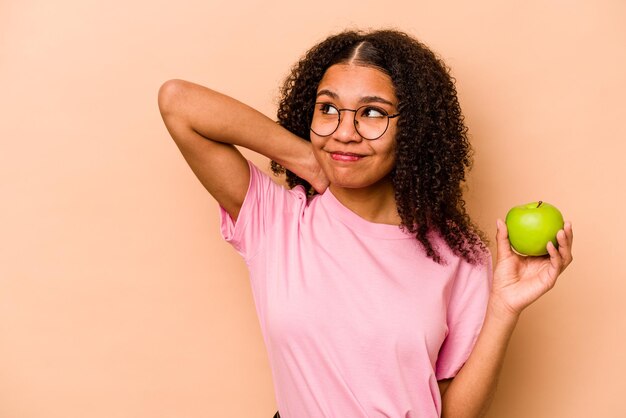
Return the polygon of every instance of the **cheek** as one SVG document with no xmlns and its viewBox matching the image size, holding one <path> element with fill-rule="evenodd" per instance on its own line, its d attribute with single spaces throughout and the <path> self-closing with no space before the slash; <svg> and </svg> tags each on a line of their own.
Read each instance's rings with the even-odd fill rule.
<svg viewBox="0 0 626 418">
<path fill-rule="evenodd" d="M 317 159 L 324 152 L 323 149 L 327 142 L 325 138 L 321 138 L 314 136 L 316 135 L 311 135 L 310 140 L 312 147 L 313 152 Z"/>
<path fill-rule="evenodd" d="M 396 150 L 395 146 L 387 150 L 386 149 L 385 158 L 385 171 L 389 172 L 395 168 L 396 162 Z"/>
<path fill-rule="evenodd" d="M 309 139 L 310 139 L 311 144 L 315 147 L 318 147 L 321 143 L 321 141 L 319 137 L 313 134 L 311 134 Z"/>
<path fill-rule="evenodd" d="M 394 141 L 389 144 L 388 144 L 383 148 L 379 150 L 380 155 L 383 155 L 390 165 L 395 165 L 396 153 L 397 143 L 396 145 L 395 139 Z"/>
<path fill-rule="evenodd" d="M 311 138 L 311 141 L 313 154 L 318 163 L 321 163 L 324 151 L 323 150 L 324 143 L 318 140 Z"/>
</svg>

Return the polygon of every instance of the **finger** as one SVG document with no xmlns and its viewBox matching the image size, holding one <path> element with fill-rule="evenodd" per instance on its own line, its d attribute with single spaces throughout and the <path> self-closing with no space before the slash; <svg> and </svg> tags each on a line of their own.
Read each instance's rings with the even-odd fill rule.
<svg viewBox="0 0 626 418">
<path fill-rule="evenodd" d="M 564 229 L 565 233 L 569 242 L 569 246 L 571 247 L 573 242 L 573 232 L 572 223 L 568 221 L 569 222 L 565 222 Z"/>
<path fill-rule="evenodd" d="M 547 245 L 546 246 L 551 261 L 554 259 L 562 259 L 562 255 L 552 241 L 548 241 Z M 557 236 L 558 238 L 558 233 Z"/>
<path fill-rule="evenodd" d="M 318 184 L 317 183 L 314 187 L 315 191 L 319 194 L 323 194 L 326 189 L 327 189 L 327 185 L 322 183 Z"/>
<path fill-rule="evenodd" d="M 573 258 L 572 253 L 572 249 L 573 233 L 571 223 L 565 223 L 564 229 L 559 231 L 557 234 L 557 241 L 559 245 L 559 250 L 564 260 L 564 268 L 572 262 Z"/>
<path fill-rule="evenodd" d="M 550 275 L 552 280 L 555 281 L 557 276 L 559 275 L 563 268 L 563 259 L 560 253 L 551 241 L 548 241 L 547 247 L 548 253 L 550 257 L 551 271 Z"/>
<path fill-rule="evenodd" d="M 556 239 L 558 244 L 558 249 L 560 250 L 561 249 L 565 250 L 569 248 L 569 242 L 566 234 L 564 230 L 562 229 L 558 231 L 556 235 Z"/>
<path fill-rule="evenodd" d="M 508 257 L 512 255 L 512 251 L 510 243 L 508 239 L 508 231 L 505 223 L 499 218 L 498 218 L 496 222 L 497 226 L 496 238 L 497 248 L 497 257 L 496 257 L 498 261 Z"/>
<path fill-rule="evenodd" d="M 317 193 L 321 194 L 328 188 L 329 182 L 324 179 L 322 180 L 320 180 L 316 181 L 314 185 L 312 184 Z"/>
</svg>

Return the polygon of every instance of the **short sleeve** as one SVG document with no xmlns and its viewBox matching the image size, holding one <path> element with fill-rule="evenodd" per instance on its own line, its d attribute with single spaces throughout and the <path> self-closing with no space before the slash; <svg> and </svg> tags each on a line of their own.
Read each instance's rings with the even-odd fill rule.
<svg viewBox="0 0 626 418">
<path fill-rule="evenodd" d="M 250 180 L 245 198 L 236 221 L 236 223 L 220 204 L 219 210 L 220 216 L 220 231 L 223 238 L 234 247 L 247 262 L 266 244 L 269 231 L 290 219 L 286 214 L 295 212 L 306 199 L 303 190 L 300 186 L 292 190 L 288 190 L 276 183 L 249 160 Z"/>
<path fill-rule="evenodd" d="M 492 281 L 492 262 L 490 254 L 487 254 L 484 264 L 474 265 L 464 262 L 460 266 L 451 289 L 447 310 L 447 321 L 448 333 L 440 349 L 436 365 L 436 375 L 437 381 L 454 377 L 459 371 L 468 358 L 474 346 L 483 324 Z"/>
</svg>

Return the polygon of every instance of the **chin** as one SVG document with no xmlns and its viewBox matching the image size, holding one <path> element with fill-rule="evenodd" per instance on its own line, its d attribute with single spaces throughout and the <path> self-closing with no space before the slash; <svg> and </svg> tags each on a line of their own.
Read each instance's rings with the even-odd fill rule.
<svg viewBox="0 0 626 418">
<path fill-rule="evenodd" d="M 343 188 L 348 189 L 357 189 L 376 188 L 385 187 L 391 184 L 391 179 L 387 176 L 383 178 L 378 179 L 356 178 L 351 178 L 339 177 L 335 176 L 329 180 L 331 185 L 335 187 Z"/>
</svg>

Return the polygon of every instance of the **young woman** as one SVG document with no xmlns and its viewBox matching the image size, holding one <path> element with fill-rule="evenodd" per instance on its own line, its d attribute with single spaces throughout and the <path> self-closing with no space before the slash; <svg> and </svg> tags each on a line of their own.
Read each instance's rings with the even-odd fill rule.
<svg viewBox="0 0 626 418">
<path fill-rule="evenodd" d="M 351 31 L 329 37 L 309 51 L 292 70 L 283 87 L 277 123 L 236 100 L 202 86 L 179 80 L 168 81 L 159 90 L 159 105 L 166 126 L 192 170 L 220 206 L 222 235 L 244 258 L 249 268 L 252 290 L 272 370 L 278 407 L 283 418 L 360 417 L 477 417 L 484 414 L 492 398 L 510 336 L 522 310 L 552 287 L 558 276 L 571 261 L 572 229 L 569 222 L 558 235 L 558 249 L 548 243 L 549 257 L 521 257 L 511 251 L 504 222 L 497 220 L 497 263 L 492 272 L 490 254 L 466 212 L 460 186 L 470 165 L 470 147 L 453 83 L 445 65 L 426 47 L 405 33 L 385 30 L 366 33 Z M 286 173 L 289 190 L 280 186 L 241 155 L 234 145 L 245 147 L 271 158 L 274 173 Z"/>
</svg>

